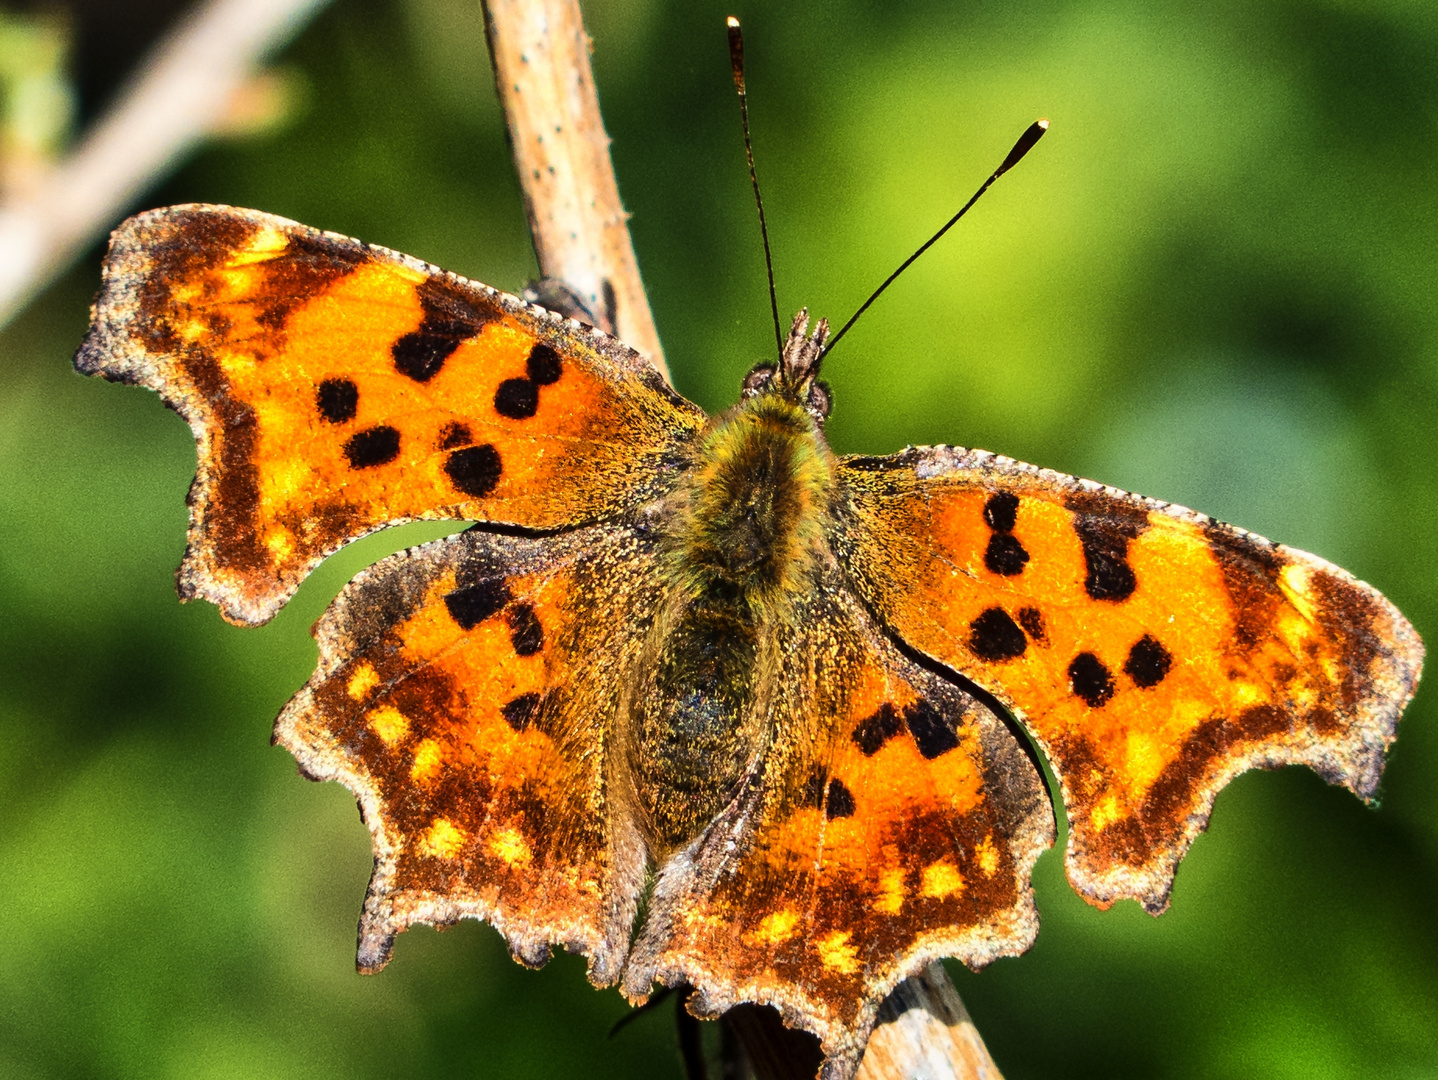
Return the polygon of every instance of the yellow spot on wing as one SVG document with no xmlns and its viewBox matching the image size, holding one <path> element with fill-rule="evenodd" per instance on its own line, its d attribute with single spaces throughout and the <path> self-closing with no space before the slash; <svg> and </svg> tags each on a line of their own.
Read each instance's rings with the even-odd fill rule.
<svg viewBox="0 0 1438 1080">
<path fill-rule="evenodd" d="M 527 866 L 532 859 L 532 850 L 527 842 L 517 829 L 509 826 L 495 832 L 488 842 L 490 852 L 510 867 Z"/>
<path fill-rule="evenodd" d="M 1279 588 L 1289 602 L 1307 622 L 1314 623 L 1314 610 L 1309 595 L 1309 575 L 1306 569 L 1296 564 L 1290 564 L 1282 569 L 1278 577 Z"/>
<path fill-rule="evenodd" d="M 1108 794 L 1097 803 L 1091 813 L 1090 817 L 1091 825 L 1096 832 L 1102 830 L 1123 816 L 1117 796 L 1113 794 Z"/>
<path fill-rule="evenodd" d="M 1310 617 L 1303 614 L 1302 609 L 1295 611 L 1280 611 L 1276 623 L 1276 631 L 1281 640 L 1294 652 L 1301 650 L 1303 643 L 1314 633 L 1314 625 Z"/>
<path fill-rule="evenodd" d="M 991 878 L 998 870 L 1000 859 L 999 853 L 991 835 L 987 835 L 977 846 L 975 852 L 977 862 L 980 870 L 986 878 Z"/>
<path fill-rule="evenodd" d="M 791 910 L 785 909 L 767 915 L 751 935 L 747 935 L 756 946 L 775 946 L 794 936 L 799 920 L 797 913 Z"/>
<path fill-rule="evenodd" d="M 232 253 L 227 260 L 227 266 L 238 267 L 267 261 L 284 252 L 290 243 L 285 231 L 269 226 L 257 230 L 249 239 L 244 249 Z"/>
<path fill-rule="evenodd" d="M 857 959 L 857 951 L 850 943 L 851 933 L 847 931 L 835 931 L 818 942 L 816 947 L 821 961 L 825 967 L 842 974 L 852 974 L 859 970 L 860 966 Z"/>
<path fill-rule="evenodd" d="M 414 760 L 411 770 L 411 778 L 421 782 L 431 780 L 437 775 L 443 762 L 443 753 L 438 743 L 432 739 L 426 739 L 419 743 L 414 752 Z"/>
<path fill-rule="evenodd" d="M 906 873 L 900 867 L 882 870 L 879 876 L 879 894 L 871 905 L 875 910 L 888 915 L 898 915 L 905 900 L 904 878 Z"/>
<path fill-rule="evenodd" d="M 940 861 L 923 868 L 920 895 L 928 898 L 943 899 L 963 890 L 965 886 L 962 876 L 956 867 L 948 861 Z"/>
<path fill-rule="evenodd" d="M 1131 731 L 1125 741 L 1124 770 L 1131 782 L 1147 787 L 1159 775 L 1169 758 L 1168 748 L 1158 733 L 1141 730 Z"/>
<path fill-rule="evenodd" d="M 290 462 L 278 464 L 271 467 L 270 484 L 280 497 L 286 500 L 293 499 L 295 495 L 303 491 L 313 483 L 313 471 L 307 459 L 301 458 Z"/>
<path fill-rule="evenodd" d="M 349 697 L 354 700 L 360 700 L 380 682 L 379 677 L 372 665 L 367 662 L 363 662 L 355 667 L 346 685 L 346 691 Z"/>
<path fill-rule="evenodd" d="M 437 818 L 421 840 L 419 846 L 420 853 L 449 860 L 457 855 L 465 840 L 464 832 L 445 818 Z"/>
<path fill-rule="evenodd" d="M 368 727 L 387 745 L 392 745 L 407 734 L 409 727 L 409 721 L 400 711 L 390 706 L 382 706 L 371 711 L 368 715 Z"/>
<path fill-rule="evenodd" d="M 1246 681 L 1232 683 L 1233 697 L 1236 707 L 1240 709 L 1265 702 L 1272 696 L 1267 689 Z"/>
<path fill-rule="evenodd" d="M 265 540 L 265 545 L 277 561 L 281 561 L 289 557 L 295 548 L 294 533 L 280 525 L 268 530 Z"/>
</svg>

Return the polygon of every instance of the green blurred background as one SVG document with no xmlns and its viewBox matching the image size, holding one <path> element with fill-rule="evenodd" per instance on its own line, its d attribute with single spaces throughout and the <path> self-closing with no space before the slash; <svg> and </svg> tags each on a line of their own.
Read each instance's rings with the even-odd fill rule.
<svg viewBox="0 0 1438 1080">
<path fill-rule="evenodd" d="M 825 367 L 838 403 L 829 431 L 838 451 L 881 453 L 932 441 L 978 446 L 1193 506 L 1336 561 L 1384 590 L 1424 633 L 1438 628 L 1438 302 L 1438 6 L 1427 0 L 1376 2 L 946 2 L 600 0 L 587 4 L 598 82 L 635 243 L 678 389 L 713 411 L 732 402 L 745 369 L 772 349 L 762 264 L 727 68 L 722 16 L 745 18 L 755 143 L 774 240 L 780 304 L 841 318 L 970 193 L 1036 115 L 1054 122 L 1039 148 L 869 314 Z M 680 1076 L 668 1009 L 605 1038 L 625 1003 L 588 986 L 574 957 L 532 973 L 515 966 L 487 926 L 410 931 L 381 976 L 353 974 L 354 927 L 370 866 L 368 838 L 344 789 L 300 782 L 288 754 L 267 744 L 272 717 L 312 670 L 308 625 L 360 564 L 445 529 L 411 527 L 362 542 L 321 569 L 271 626 L 241 631 L 173 595 L 195 453 L 188 430 L 151 395 L 77 377 L 69 368 L 98 278 L 99 247 L 0 335 L 0 1075 L 19 1077 Z M 1438 746 L 1430 690 L 1408 710 L 1376 811 L 1298 768 L 1232 783 L 1178 875 L 1171 912 L 1154 921 L 1127 902 L 1104 914 L 1076 899 L 1051 852 L 1035 873 L 1043 930 L 1029 954 L 954 978 L 1008 1080 L 1043 1077 L 1438 1077 Z M 287 123 L 210 146 L 133 207 L 201 200 L 253 206 L 396 248 L 512 291 L 535 272 L 473 0 L 335 0 L 280 57 L 292 106 Z M 124 18 L 81 6 L 76 76 L 87 117 L 175 4 L 138 6 Z"/>
</svg>

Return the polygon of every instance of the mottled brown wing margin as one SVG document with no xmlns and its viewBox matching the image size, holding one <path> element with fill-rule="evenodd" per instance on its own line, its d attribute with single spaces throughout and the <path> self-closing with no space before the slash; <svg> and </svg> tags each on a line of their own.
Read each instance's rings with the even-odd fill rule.
<svg viewBox="0 0 1438 1080">
<path fill-rule="evenodd" d="M 214 601 L 229 620 L 253 625 L 271 618 L 316 564 L 346 543 L 388 525 L 423 518 L 474 519 L 547 531 L 621 519 L 667 485 L 678 449 L 703 421 L 703 413 L 673 393 L 646 359 L 597 330 L 401 254 L 251 210 L 195 205 L 155 210 L 129 219 L 113 234 L 89 333 L 75 360 L 78 371 L 153 389 L 191 424 L 199 448 L 188 549 L 178 577 L 182 597 Z"/>
<path fill-rule="evenodd" d="M 392 555 L 355 577 L 314 627 L 321 653 L 317 672 L 277 719 L 274 739 L 294 753 L 305 776 L 340 781 L 355 794 L 375 845 L 375 867 L 360 922 L 357 967 L 371 973 L 387 963 L 395 935 L 415 923 L 446 925 L 465 917 L 489 921 L 504 935 L 515 958 L 533 967 L 545 962 L 553 942 L 589 957 L 591 980 L 602 986 L 615 981 L 624 961 L 643 877 L 644 853 L 638 834 L 615 810 L 604 781 L 616 702 L 634 661 L 657 586 L 646 568 L 653 554 L 623 528 L 597 527 L 536 541 L 471 531 Z"/>
<path fill-rule="evenodd" d="M 625 976 L 625 993 L 642 997 L 654 981 L 695 986 L 691 1009 L 711 1017 L 743 1001 L 774 1005 L 789 1024 L 817 1034 L 827 1058 L 822 1076 L 842 1080 L 856 1069 L 880 1003 L 898 983 L 940 957 L 956 956 L 974 967 L 1027 949 L 1038 930 L 1029 876 L 1036 857 L 1053 842 L 1054 820 L 1040 774 L 1017 737 L 987 708 L 949 682 L 905 659 L 850 595 L 835 567 L 792 622 L 774 678 L 772 737 L 742 795 L 702 836 L 663 867 Z"/>
<path fill-rule="evenodd" d="M 835 543 L 857 591 L 902 641 L 965 676 L 1007 705 L 1043 748 L 1059 777 L 1070 825 L 1066 866 L 1075 890 L 1097 906 L 1132 897 L 1156 914 L 1166 907 L 1177 863 L 1207 823 L 1214 797 L 1229 780 L 1246 769 L 1304 764 L 1369 801 L 1377 789 L 1385 753 L 1420 675 L 1424 648 L 1409 623 L 1378 592 L 1323 560 L 1183 509 L 974 449 L 913 448 L 891 458 L 848 458 L 839 470 L 846 505 Z"/>
</svg>

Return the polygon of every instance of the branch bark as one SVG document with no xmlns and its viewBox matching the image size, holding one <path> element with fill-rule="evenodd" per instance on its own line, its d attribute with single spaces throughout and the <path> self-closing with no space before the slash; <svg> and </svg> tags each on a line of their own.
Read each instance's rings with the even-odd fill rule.
<svg viewBox="0 0 1438 1080">
<path fill-rule="evenodd" d="M 637 265 L 615 179 L 592 76 L 589 46 L 577 0 L 482 0 L 498 94 L 504 109 L 541 273 L 566 285 L 611 332 L 650 358 L 667 377 L 662 352 Z M 943 966 L 936 964 L 901 984 L 884 1004 L 856 1080 L 1002 1080 Z M 749 1067 L 760 1080 L 796 1074 L 795 1068 L 813 1069 L 813 1040 L 746 1013 L 727 1028 L 748 1051 Z"/>
<path fill-rule="evenodd" d="M 921 974 L 903 981 L 881 1007 L 878 1024 L 872 1034 L 856 1080 L 1003 1080 L 943 966 L 936 961 Z"/>
<path fill-rule="evenodd" d="M 610 157 L 590 64 L 590 44 L 575 0 L 484 0 L 485 22 L 499 97 L 503 106 L 541 274 L 568 287 L 592 314 L 594 322 L 646 356 L 668 377 L 658 336 L 639 273 Z"/>
<path fill-rule="evenodd" d="M 226 120 L 232 102 L 254 73 L 261 60 L 298 30 L 328 0 L 210 0 L 187 15 L 140 66 L 134 79 L 106 114 L 94 124 L 78 147 L 40 183 L 0 205 L 0 327 L 89 244 L 113 226 L 132 201 Z"/>
</svg>

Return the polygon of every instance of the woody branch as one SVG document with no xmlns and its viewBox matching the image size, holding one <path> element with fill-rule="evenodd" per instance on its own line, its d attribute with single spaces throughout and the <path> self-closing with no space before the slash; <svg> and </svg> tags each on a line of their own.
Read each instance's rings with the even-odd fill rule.
<svg viewBox="0 0 1438 1080">
<path fill-rule="evenodd" d="M 565 283 L 600 317 L 613 308 L 612 332 L 650 358 L 664 372 L 662 352 L 627 228 L 627 216 L 620 202 L 590 65 L 590 50 L 577 0 L 482 0 L 497 90 L 505 113 L 541 274 Z M 935 963 L 897 988 L 881 1013 L 856 1080 L 1002 1080 L 942 965 Z M 792 1075 L 769 1042 L 762 1053 L 749 1053 L 751 1066 L 763 1071 L 758 1080 Z M 802 1060 L 804 1047 L 790 1057 Z"/>
<path fill-rule="evenodd" d="M 663 354 L 639 272 L 617 188 L 591 70 L 589 44 L 577 3 L 554 0 L 485 0 L 485 22 L 498 93 L 504 109 L 541 275 L 564 283 L 581 299 L 603 327 L 646 356 L 667 377 Z"/>
</svg>

